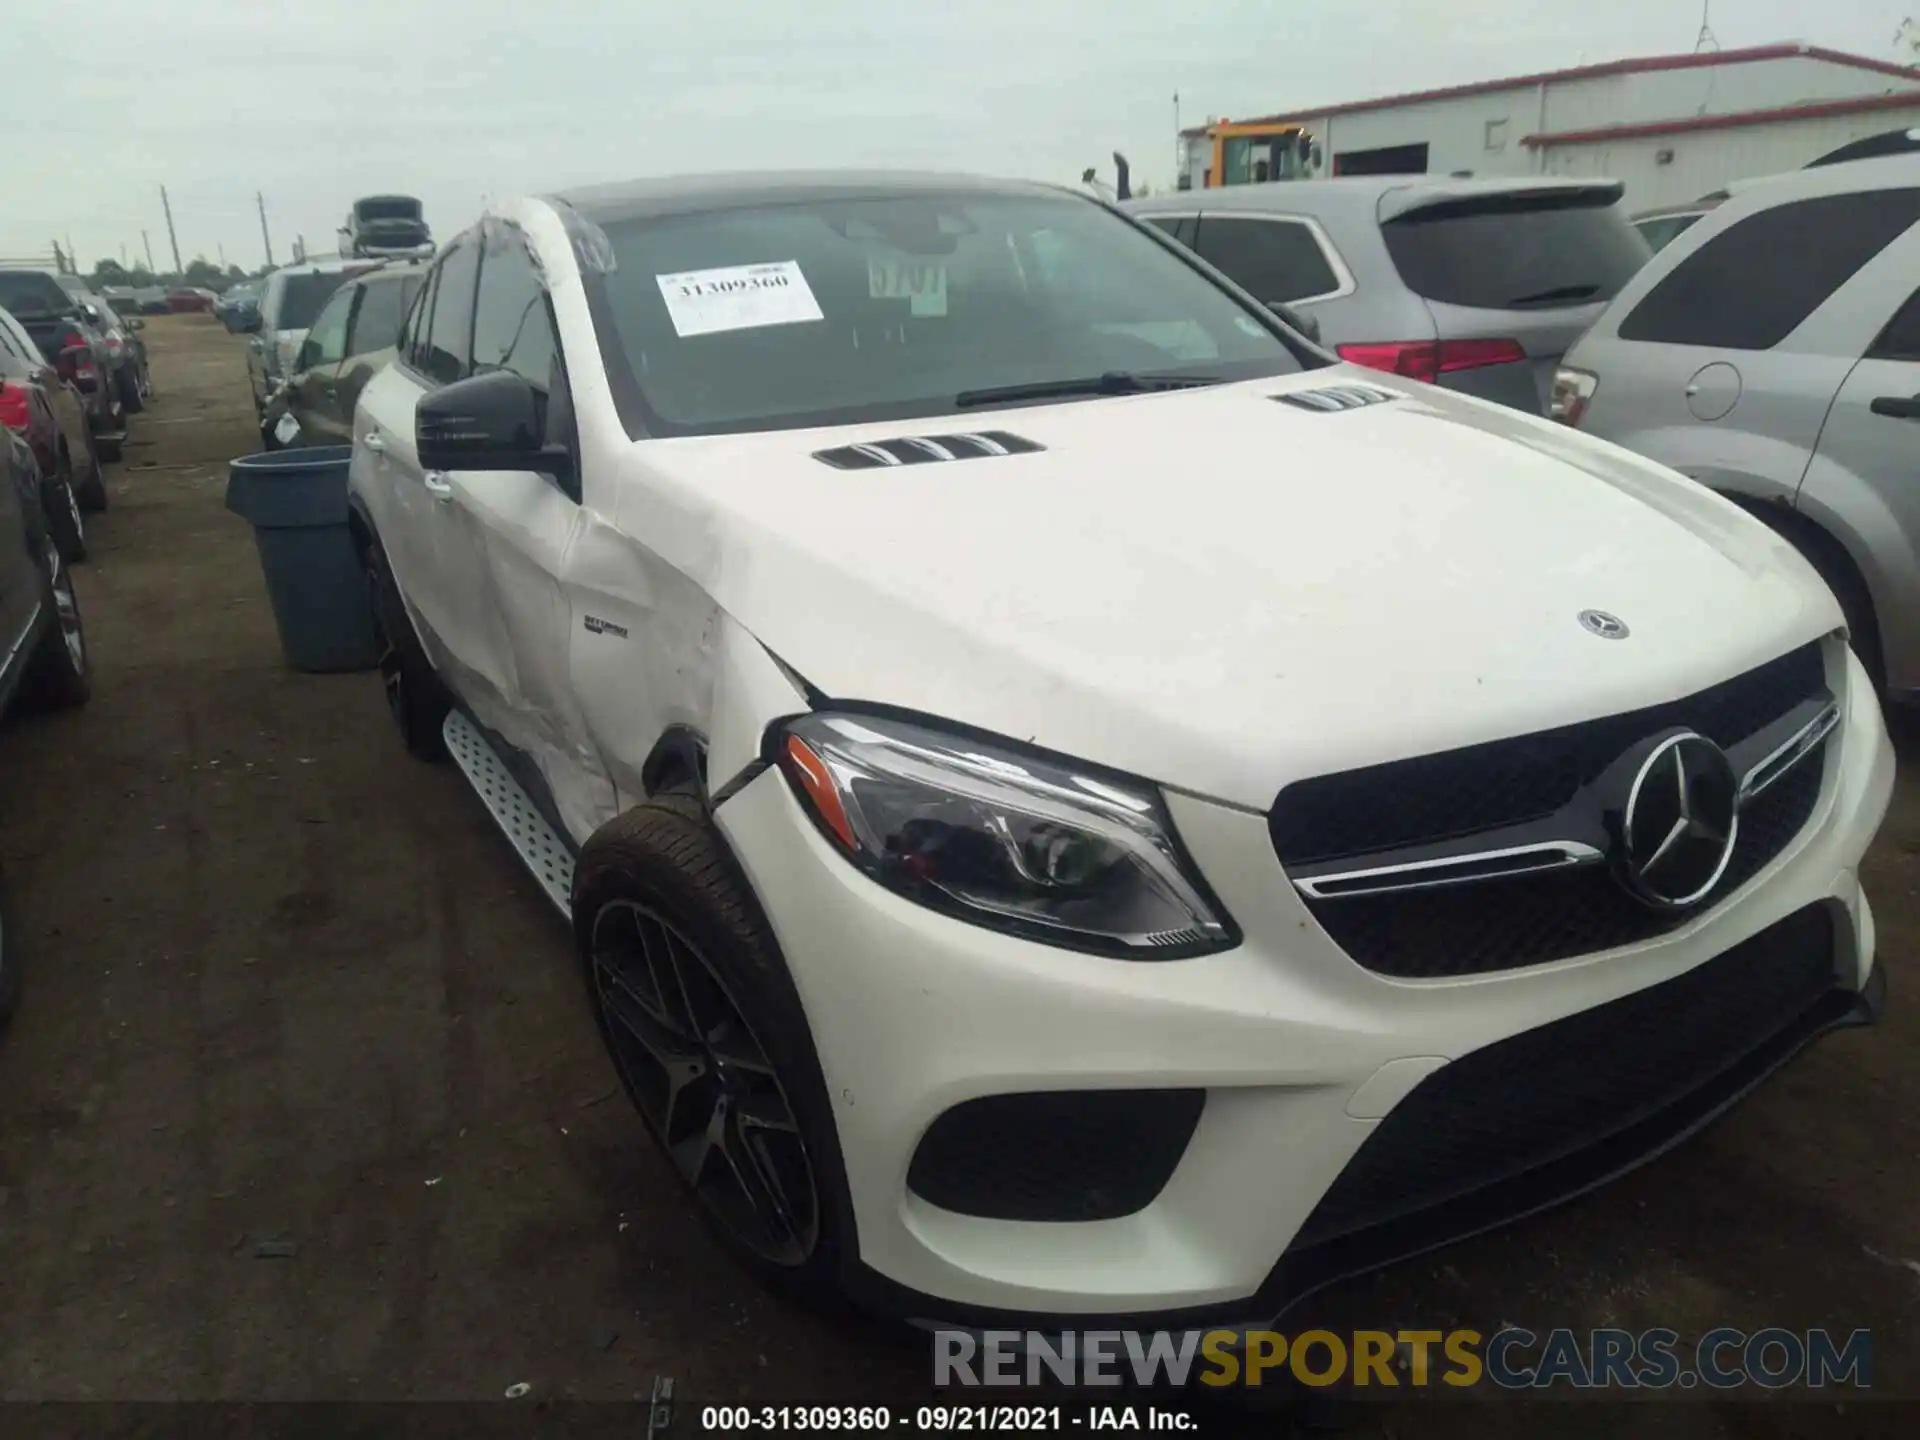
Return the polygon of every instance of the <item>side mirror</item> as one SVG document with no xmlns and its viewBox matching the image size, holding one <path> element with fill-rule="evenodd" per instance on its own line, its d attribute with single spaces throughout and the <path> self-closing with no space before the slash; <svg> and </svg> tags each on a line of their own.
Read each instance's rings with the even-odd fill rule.
<svg viewBox="0 0 1920 1440">
<path fill-rule="evenodd" d="M 1309 315 L 1303 314 L 1284 302 L 1268 302 L 1268 308 L 1287 325 L 1316 345 L 1321 342 L 1321 329 L 1317 319 Z"/>
<path fill-rule="evenodd" d="M 145 321 L 137 317 L 126 317 L 124 321 L 125 327 L 131 331 L 137 331 L 144 330 L 145 326 Z"/>
<path fill-rule="evenodd" d="M 251 309 L 243 313 L 239 327 L 243 333 L 256 334 L 263 329 L 263 317 L 259 311 Z"/>
<path fill-rule="evenodd" d="M 565 479 L 572 475 L 572 456 L 562 447 L 543 444 L 545 400 L 525 378 L 511 372 L 493 371 L 450 384 L 421 398 L 416 411 L 416 453 L 423 470 L 533 471 Z"/>
<path fill-rule="evenodd" d="M 87 319 L 97 325 L 102 323 L 102 317 L 98 307 L 91 303 L 84 303 L 81 308 Z"/>
</svg>

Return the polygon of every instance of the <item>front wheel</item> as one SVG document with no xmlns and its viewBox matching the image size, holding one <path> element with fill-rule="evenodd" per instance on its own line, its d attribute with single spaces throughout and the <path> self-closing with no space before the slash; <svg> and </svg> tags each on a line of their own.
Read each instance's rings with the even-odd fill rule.
<svg viewBox="0 0 1920 1440">
<path fill-rule="evenodd" d="M 58 471 L 52 481 L 42 487 L 42 504 L 49 532 L 62 559 L 70 565 L 85 560 L 87 554 L 85 528 L 68 458 L 63 453 Z"/>
<path fill-rule="evenodd" d="M 368 599 L 382 650 L 379 666 L 387 703 L 408 753 L 423 761 L 437 761 L 447 757 L 442 728 L 452 705 L 450 698 L 420 646 L 384 553 L 377 542 L 369 544 L 365 559 Z"/>
<path fill-rule="evenodd" d="M 625 1090 L 709 1225 L 734 1255 L 768 1284 L 818 1303 L 836 1301 L 843 1249 L 852 1233 L 851 1210 L 825 1085 L 801 1003 L 763 912 L 696 796 L 678 790 L 658 796 L 608 823 L 587 842 L 579 861 L 573 903 L 577 944 L 596 1020 Z"/>
<path fill-rule="evenodd" d="M 85 703 L 90 696 L 90 659 L 70 568 L 64 563 L 50 538 L 44 551 L 45 604 L 52 616 L 30 661 L 23 687 L 29 701 L 42 709 L 72 708 Z"/>
<path fill-rule="evenodd" d="M 115 377 L 123 412 L 130 415 L 140 413 L 144 408 L 145 389 L 141 382 L 136 365 L 130 363 L 123 366 Z"/>
</svg>

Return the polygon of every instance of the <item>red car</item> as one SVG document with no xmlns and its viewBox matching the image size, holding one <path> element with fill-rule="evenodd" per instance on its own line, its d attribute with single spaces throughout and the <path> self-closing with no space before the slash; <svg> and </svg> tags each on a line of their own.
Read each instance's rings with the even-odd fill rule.
<svg viewBox="0 0 1920 1440">
<path fill-rule="evenodd" d="M 85 557 L 85 537 L 81 509 L 104 509 L 106 501 L 103 473 L 81 395 L 46 360 L 24 328 L 6 311 L 0 308 L 0 425 L 24 438 L 41 476 L 42 505 L 63 560 L 72 563 Z"/>
<path fill-rule="evenodd" d="M 170 311 L 177 313 L 211 312 L 218 298 L 213 292 L 195 288 L 179 288 L 168 292 L 167 301 Z"/>
</svg>

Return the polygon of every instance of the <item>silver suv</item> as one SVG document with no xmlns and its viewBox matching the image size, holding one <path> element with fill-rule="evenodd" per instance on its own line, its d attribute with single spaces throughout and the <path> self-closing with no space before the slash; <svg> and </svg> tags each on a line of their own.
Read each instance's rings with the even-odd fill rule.
<svg viewBox="0 0 1920 1440">
<path fill-rule="evenodd" d="M 1449 180 L 1403 175 L 1275 183 L 1180 193 L 1129 202 L 1122 208 L 1191 248 L 1260 301 L 1289 308 L 1317 326 L 1319 340 L 1353 363 L 1427 381 L 1538 414 L 1545 411 L 1558 361 L 1651 253 L 1622 211 L 1619 182 L 1550 179 Z"/>
<path fill-rule="evenodd" d="M 247 317 L 243 327 L 253 334 L 248 346 L 248 368 L 256 415 L 264 423 L 267 404 L 283 380 L 292 373 L 293 364 L 310 325 L 334 292 L 347 280 L 382 263 L 377 260 L 346 260 L 330 258 L 297 263 L 274 271 L 264 282 L 258 309 Z"/>
<path fill-rule="evenodd" d="M 1920 343 L 1920 154 L 1809 169 L 1743 187 L 1663 249 L 1571 351 L 1555 385 L 1554 417 L 1668 465 L 1741 504 L 1795 544 L 1825 577 L 1846 613 L 1857 652 L 1894 699 L 1920 700 Z"/>
</svg>

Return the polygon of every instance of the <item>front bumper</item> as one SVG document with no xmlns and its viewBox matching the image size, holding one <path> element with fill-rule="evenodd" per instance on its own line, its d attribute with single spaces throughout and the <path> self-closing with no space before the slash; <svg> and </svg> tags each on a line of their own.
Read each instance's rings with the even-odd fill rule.
<svg viewBox="0 0 1920 1440">
<path fill-rule="evenodd" d="M 1812 821 L 1754 881 L 1686 926 L 1641 945 L 1518 971 L 1435 981 L 1392 980 L 1357 966 L 1320 929 L 1280 870 L 1263 816 L 1176 794 L 1167 803 L 1189 853 L 1246 936 L 1234 950 L 1193 960 L 1127 963 L 1035 945 L 942 917 L 875 886 L 828 847 L 775 772 L 765 773 L 722 806 L 716 816 L 769 915 L 803 1001 L 830 1096 L 857 1234 L 856 1294 L 905 1318 L 963 1324 L 1106 1321 L 1259 1324 L 1319 1285 L 1550 1205 L 1638 1164 L 1713 1118 L 1819 1032 L 1874 1017 L 1873 920 L 1855 872 L 1892 795 L 1893 753 L 1864 673 L 1848 658 L 1845 722 L 1824 752 L 1825 784 Z M 1828 967 L 1815 993 L 1782 990 L 1783 1012 L 1675 1091 L 1622 1128 L 1510 1174 L 1501 1154 L 1486 1155 L 1469 1193 L 1441 1186 L 1415 1214 L 1373 1206 L 1359 1231 L 1327 1223 L 1322 1200 L 1373 1165 L 1362 1145 L 1438 1091 L 1421 1083 L 1463 1060 L 1650 989 L 1704 983 L 1714 961 L 1802 912 L 1821 916 Z M 1205 1108 L 1170 1177 L 1150 1203 L 1121 1217 L 1070 1223 L 985 1219 L 931 1206 L 906 1184 L 916 1150 L 934 1122 L 962 1101 L 1025 1092 L 1204 1089 Z"/>
</svg>

